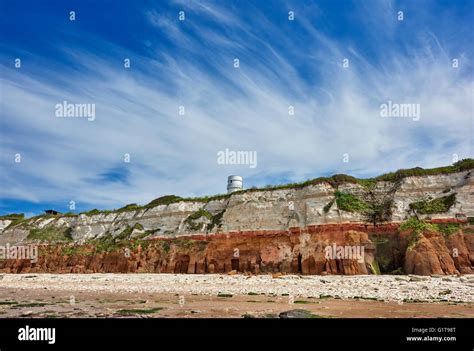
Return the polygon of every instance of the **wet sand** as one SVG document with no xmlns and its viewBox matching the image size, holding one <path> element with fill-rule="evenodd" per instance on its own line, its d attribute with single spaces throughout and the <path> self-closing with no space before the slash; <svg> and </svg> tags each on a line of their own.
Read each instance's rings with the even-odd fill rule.
<svg viewBox="0 0 474 351">
<path fill-rule="evenodd" d="M 0 317 L 51 318 L 125 318 L 129 317 L 150 318 L 162 317 L 175 318 L 239 318 L 246 317 L 277 318 L 280 312 L 298 309 L 308 311 L 312 317 L 335 318 L 375 318 L 474 317 L 474 308 L 472 295 L 473 287 L 470 279 L 455 277 L 413 277 L 413 281 L 392 276 L 353 276 L 349 277 L 293 276 L 274 277 L 266 275 L 256 276 L 145 274 L 92 274 L 88 275 L 70 274 L 59 275 L 43 274 L 27 274 L 15 275 L 5 274 L 0 276 Z"/>
</svg>

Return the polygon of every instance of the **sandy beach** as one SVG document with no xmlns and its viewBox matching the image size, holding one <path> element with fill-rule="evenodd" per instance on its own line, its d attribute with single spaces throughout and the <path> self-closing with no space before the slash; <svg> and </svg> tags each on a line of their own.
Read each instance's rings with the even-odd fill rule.
<svg viewBox="0 0 474 351">
<path fill-rule="evenodd" d="M 179 317 L 228 317 L 232 318 L 251 317 L 278 317 L 280 313 L 291 310 L 300 309 L 315 317 L 341 318 L 348 317 L 364 318 L 377 317 L 474 317 L 474 276 L 343 276 L 253 275 L 192 275 L 170 274 L 1 274 L 0 279 L 0 317 L 47 317 L 52 318 L 73 317 Z"/>
</svg>

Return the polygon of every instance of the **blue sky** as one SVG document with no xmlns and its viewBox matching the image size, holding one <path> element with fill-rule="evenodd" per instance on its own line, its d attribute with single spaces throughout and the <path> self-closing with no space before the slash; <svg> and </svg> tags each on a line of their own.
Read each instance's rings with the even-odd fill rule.
<svg viewBox="0 0 474 351">
<path fill-rule="evenodd" d="M 71 200 L 75 202 L 77 211 L 95 208 L 117 208 L 129 203 L 146 203 L 161 195 L 199 196 L 225 192 L 227 174 L 241 174 L 246 187 L 295 182 L 336 173 L 367 177 L 402 168 L 449 165 L 457 158 L 472 157 L 474 1 L 235 1 L 19 1 L 1 0 L 0 109 L 0 213 L 21 212 L 31 215 L 52 207 L 65 213 Z M 418 104 L 421 118 L 380 118 L 380 105 L 388 102 Z M 55 117 L 55 106 L 63 102 L 95 105 L 95 119 Z M 217 152 L 227 150 L 257 152 L 258 166 L 217 164 Z M 123 67 L 125 58 L 130 59 L 130 68 Z M 179 12 L 184 10 L 185 20 L 179 21 Z M 70 21 L 70 11 L 75 11 L 76 20 Z M 289 11 L 294 11 L 294 21 L 288 19 Z M 21 59 L 21 68 L 15 67 L 16 58 Z M 294 115 L 289 114 L 289 106 L 294 107 Z M 179 114 L 180 105 L 184 107 L 184 115 Z M 123 162 L 127 153 L 131 162 Z M 22 162 L 14 162 L 19 154 Z"/>
</svg>

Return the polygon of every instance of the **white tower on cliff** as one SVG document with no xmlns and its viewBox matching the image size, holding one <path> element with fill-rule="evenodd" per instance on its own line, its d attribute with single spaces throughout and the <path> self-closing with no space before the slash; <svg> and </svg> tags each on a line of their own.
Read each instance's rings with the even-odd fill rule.
<svg viewBox="0 0 474 351">
<path fill-rule="evenodd" d="M 230 193 L 244 189 L 243 188 L 243 179 L 241 176 L 235 175 L 232 175 L 228 176 L 227 188 L 227 192 Z"/>
</svg>

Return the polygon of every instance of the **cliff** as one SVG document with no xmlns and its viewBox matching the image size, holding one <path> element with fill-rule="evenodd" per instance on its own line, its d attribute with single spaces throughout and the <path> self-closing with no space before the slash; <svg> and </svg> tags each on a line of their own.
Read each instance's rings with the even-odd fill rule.
<svg viewBox="0 0 474 351">
<path fill-rule="evenodd" d="M 130 205 L 115 211 L 92 211 L 80 214 L 47 215 L 26 219 L 12 215 L 0 217 L 0 245 L 22 245 L 33 243 L 41 245 L 41 253 L 36 263 L 15 259 L 0 261 L 0 270 L 14 272 L 32 271 L 127 272 L 177 272 L 186 273 L 239 271 L 244 272 L 287 272 L 307 274 L 358 274 L 400 272 L 419 274 L 446 274 L 471 273 L 474 259 L 473 221 L 474 215 L 474 181 L 472 174 L 474 164 L 473 160 L 464 160 L 452 166 L 429 170 L 415 169 L 397 172 L 367 180 L 362 180 L 342 175 L 268 189 L 253 189 L 232 194 L 199 199 L 184 199 L 174 196 L 161 197 L 144 206 Z M 363 260 L 345 256 L 327 258 L 327 247 L 334 245 L 334 251 L 339 247 L 363 248 Z"/>
</svg>

